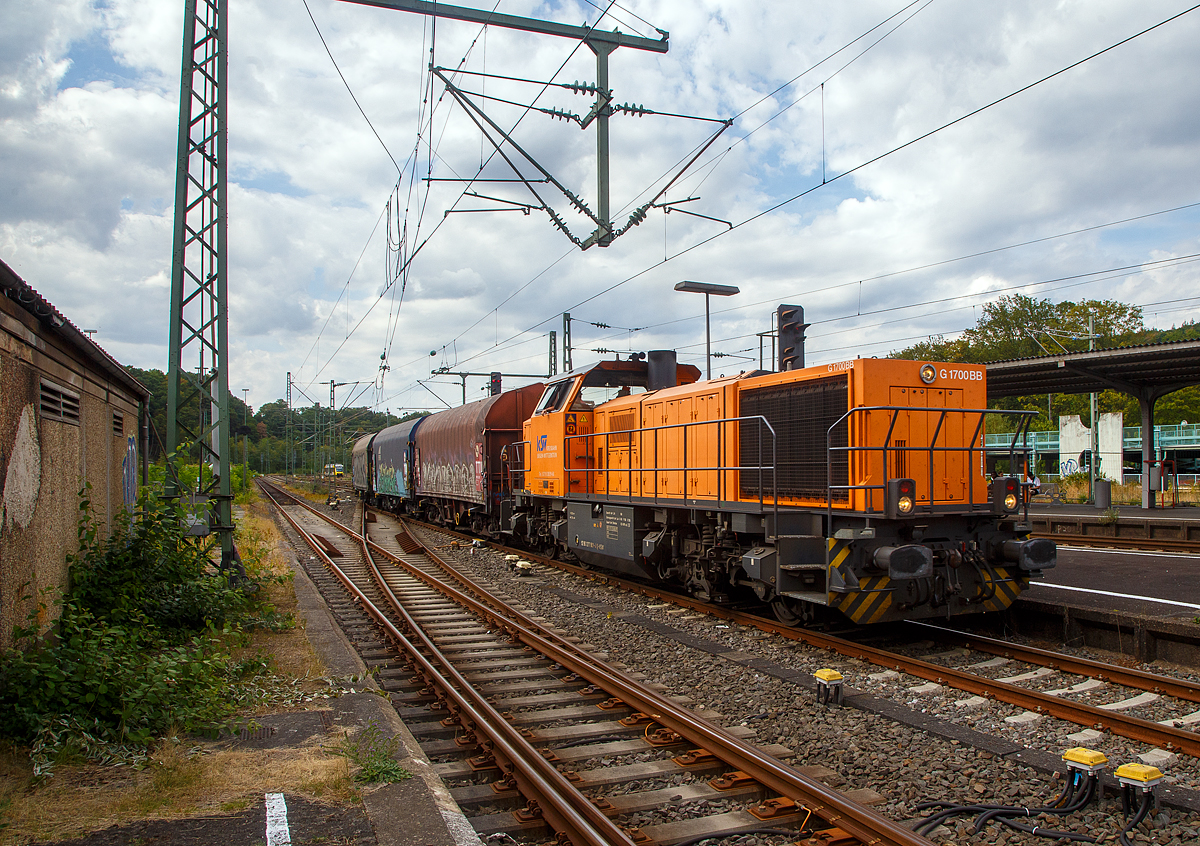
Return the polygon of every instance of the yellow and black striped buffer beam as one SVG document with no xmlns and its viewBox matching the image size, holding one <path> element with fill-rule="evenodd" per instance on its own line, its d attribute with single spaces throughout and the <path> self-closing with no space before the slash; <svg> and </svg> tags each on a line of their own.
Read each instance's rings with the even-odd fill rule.
<svg viewBox="0 0 1200 846">
<path fill-rule="evenodd" d="M 988 584 L 995 586 L 995 595 L 983 603 L 982 608 L 986 611 L 1001 611 L 1012 605 L 1023 590 L 1021 582 L 1009 568 L 993 568 L 997 578 L 993 578 L 987 571 L 983 573 L 984 586 L 985 593 L 988 589 Z"/>
<path fill-rule="evenodd" d="M 844 614 L 857 623 L 866 624 L 880 621 L 892 606 L 892 591 L 890 585 L 891 580 L 885 575 L 858 579 L 858 589 L 845 593 L 829 591 L 828 596 L 829 605 Z M 832 538 L 827 540 L 829 552 L 829 564 L 828 583 L 832 585 L 841 580 L 836 578 L 834 574 L 849 555 L 852 541 Z"/>
</svg>

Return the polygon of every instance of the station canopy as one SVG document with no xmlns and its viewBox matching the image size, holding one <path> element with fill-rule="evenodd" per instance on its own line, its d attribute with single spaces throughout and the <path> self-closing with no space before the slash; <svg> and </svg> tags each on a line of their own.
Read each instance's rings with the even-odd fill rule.
<svg viewBox="0 0 1200 846">
<path fill-rule="evenodd" d="M 1056 393 L 1088 393 L 1114 389 L 1140 398 L 1144 394 L 1155 398 L 1190 385 L 1200 384 L 1200 341 L 1193 340 L 1159 344 L 1143 345 L 987 363 L 988 393 L 989 399 L 1021 395 Z"/>
<path fill-rule="evenodd" d="M 1153 406 L 1159 397 L 1189 386 L 1200 384 L 1200 340 L 1141 345 L 996 362 L 986 364 L 989 400 L 1012 396 L 1057 393 L 1089 393 L 1112 389 L 1131 395 L 1138 400 L 1141 414 L 1143 468 L 1155 465 Z M 1150 485 L 1143 485 L 1143 508 L 1154 508 L 1155 493 Z"/>
</svg>

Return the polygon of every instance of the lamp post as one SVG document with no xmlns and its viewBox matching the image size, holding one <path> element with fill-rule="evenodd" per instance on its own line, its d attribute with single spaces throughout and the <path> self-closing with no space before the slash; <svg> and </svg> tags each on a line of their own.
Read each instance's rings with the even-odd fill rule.
<svg viewBox="0 0 1200 846">
<path fill-rule="evenodd" d="M 674 290 L 684 292 L 701 293 L 705 295 L 706 354 L 707 379 L 711 381 L 711 344 L 709 295 L 728 296 L 738 294 L 741 290 L 736 286 L 690 281 L 681 281 L 674 286 Z"/>
<path fill-rule="evenodd" d="M 242 484 L 243 490 L 247 490 L 247 463 L 248 435 L 243 432 L 243 455 L 242 478 Z M 248 428 L 249 407 L 248 406 L 248 388 L 239 389 L 243 392 L 244 399 L 243 404 L 244 426 Z"/>
</svg>

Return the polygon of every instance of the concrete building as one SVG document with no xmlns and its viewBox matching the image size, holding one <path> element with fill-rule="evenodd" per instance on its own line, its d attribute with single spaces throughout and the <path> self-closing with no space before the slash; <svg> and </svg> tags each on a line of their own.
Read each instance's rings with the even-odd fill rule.
<svg viewBox="0 0 1200 846">
<path fill-rule="evenodd" d="M 148 391 L 120 365 L 4 263 L 0 266 L 0 482 L 0 648 L 10 647 L 13 624 L 23 622 L 45 588 L 67 588 L 67 555 L 77 550 L 80 491 L 88 483 L 94 515 L 104 528 L 123 518 L 136 499 L 141 456 L 145 455 L 145 426 Z M 43 623 L 56 617 L 56 606 L 51 604 Z"/>
</svg>

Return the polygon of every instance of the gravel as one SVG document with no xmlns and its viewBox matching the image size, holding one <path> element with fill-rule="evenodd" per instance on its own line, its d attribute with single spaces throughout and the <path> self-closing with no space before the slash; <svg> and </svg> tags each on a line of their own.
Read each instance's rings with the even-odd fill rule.
<svg viewBox="0 0 1200 846">
<path fill-rule="evenodd" d="M 874 809 L 892 819 L 906 821 L 927 815 L 915 805 L 928 801 L 1036 806 L 1054 802 L 1062 782 L 1021 763 L 927 733 L 853 707 L 818 707 L 811 689 L 744 666 L 735 657 L 764 658 L 805 675 L 827 666 L 842 672 L 849 687 L 1053 755 L 1080 744 L 1065 737 L 1081 727 L 1048 717 L 1022 727 L 1004 721 L 1021 710 L 993 700 L 969 709 L 954 704 L 968 695 L 947 687 L 927 694 L 909 690 L 925 682 L 905 675 L 875 682 L 868 677 L 881 668 L 623 591 L 538 564 L 532 577 L 514 578 L 503 555 L 489 550 L 466 551 L 451 548 L 440 550 L 471 576 L 499 585 L 505 597 L 583 641 L 674 692 L 688 696 L 693 709 L 719 712 L 721 724 L 753 727 L 759 744 L 780 743 L 795 751 L 794 766 L 820 765 L 835 772 L 832 785 L 845 792 L 869 787 L 884 798 Z M 1051 841 L 992 823 L 976 836 L 973 815 L 950 821 L 929 835 L 935 842 L 961 844 L 1044 844 Z M 1093 806 L 1065 818 L 1051 817 L 1026 822 L 1115 841 L 1123 822 L 1119 804 L 1110 797 L 1103 809 Z M 1200 816 L 1167 808 L 1136 831 L 1132 842 L 1172 846 L 1197 843 Z M 694 649 L 622 618 L 632 614 L 726 646 L 734 659 Z M 1136 760 L 1149 747 L 1107 733 L 1087 746 L 1106 753 L 1112 766 Z M 1163 768 L 1169 782 L 1200 789 L 1200 768 L 1195 760 L 1182 756 Z M 1181 707 L 1162 701 L 1143 712 L 1152 719 L 1181 716 Z M 1137 694 L 1108 685 L 1102 695 L 1079 696 L 1083 701 L 1106 702 Z M 1081 679 L 1057 673 L 1039 681 L 1042 689 L 1068 687 Z M 995 677 L 1011 676 L 1032 668 L 1014 661 L 995 671 Z M 777 838 L 742 837 L 730 841 L 745 846 L 786 842 Z M 564 599 L 553 591 L 565 590 L 604 606 L 599 609 Z M 975 656 L 961 664 L 958 657 L 946 662 L 959 667 L 991 656 Z"/>
</svg>

